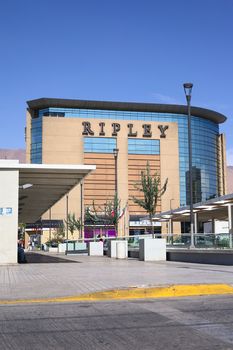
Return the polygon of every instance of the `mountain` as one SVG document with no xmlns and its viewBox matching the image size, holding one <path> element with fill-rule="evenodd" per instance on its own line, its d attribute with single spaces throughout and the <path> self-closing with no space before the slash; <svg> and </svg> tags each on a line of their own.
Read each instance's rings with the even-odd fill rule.
<svg viewBox="0 0 233 350">
<path fill-rule="evenodd" d="M 0 149 L 0 159 L 15 159 L 19 160 L 20 163 L 25 163 L 26 161 L 26 153 L 25 149 Z"/>
<path fill-rule="evenodd" d="M 0 159 L 18 159 L 20 163 L 25 163 L 26 161 L 26 151 L 23 149 L 0 149 Z M 233 193 L 233 166 L 228 166 L 227 169 L 227 183 L 228 193 Z"/>
</svg>

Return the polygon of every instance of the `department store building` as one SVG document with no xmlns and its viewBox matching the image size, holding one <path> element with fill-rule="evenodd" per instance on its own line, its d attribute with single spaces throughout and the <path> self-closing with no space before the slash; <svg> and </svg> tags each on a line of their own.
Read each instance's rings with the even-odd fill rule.
<svg viewBox="0 0 233 350">
<path fill-rule="evenodd" d="M 157 207 L 157 212 L 173 209 L 189 204 L 188 130 L 187 106 L 159 104 L 93 101 L 45 98 L 28 101 L 26 137 L 27 151 L 27 162 L 31 163 L 78 164 L 96 165 L 96 171 L 90 174 L 85 180 L 81 189 L 80 184 L 69 193 L 69 213 L 75 213 L 77 218 L 84 212 L 86 207 L 91 207 L 94 199 L 95 207 L 102 208 L 106 202 L 113 199 L 116 188 L 116 180 L 118 196 L 124 209 L 124 214 L 119 225 L 119 234 L 126 235 L 130 233 L 141 232 L 145 229 L 147 222 L 139 221 L 147 215 L 145 211 L 134 203 L 132 196 L 139 197 L 143 194 L 136 190 L 135 183 L 139 182 L 141 173 L 149 162 L 152 174 L 157 172 L 161 179 L 162 185 L 168 177 L 168 188 Z M 226 194 L 226 171 L 225 142 L 224 135 L 219 132 L 219 125 L 227 120 L 225 116 L 215 111 L 197 107 L 191 107 L 193 194 L 194 203 L 205 201 L 214 197 Z M 43 216 L 42 220 L 53 222 L 65 219 L 67 207 L 66 197 L 62 199 Z M 156 232 L 160 232 L 161 228 L 157 223 Z M 117 160 L 113 151 L 117 149 Z M 109 235 L 114 233 L 109 228 Z M 166 231 L 164 226 L 161 231 Z M 177 230 L 182 229 L 177 226 Z"/>
</svg>

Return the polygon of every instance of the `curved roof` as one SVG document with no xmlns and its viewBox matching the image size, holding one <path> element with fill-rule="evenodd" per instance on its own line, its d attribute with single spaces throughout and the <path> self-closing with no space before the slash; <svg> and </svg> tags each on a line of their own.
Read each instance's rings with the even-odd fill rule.
<svg viewBox="0 0 233 350">
<path fill-rule="evenodd" d="M 87 109 L 118 110 L 127 111 L 150 112 L 164 113 L 179 114 L 187 114 L 187 105 L 156 104 L 152 103 L 125 102 L 98 101 L 86 100 L 60 99 L 53 98 L 42 98 L 38 99 L 27 101 L 29 108 L 33 110 L 44 109 L 53 107 L 56 108 L 72 108 Z M 192 116 L 200 117 L 206 119 L 210 120 L 216 123 L 222 123 L 226 121 L 226 116 L 215 111 L 203 108 L 197 107 L 191 107 L 191 112 Z"/>
</svg>

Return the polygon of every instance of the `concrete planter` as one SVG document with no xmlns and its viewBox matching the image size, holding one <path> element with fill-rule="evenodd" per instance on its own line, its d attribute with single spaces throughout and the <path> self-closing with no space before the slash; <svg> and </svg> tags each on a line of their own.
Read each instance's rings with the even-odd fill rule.
<svg viewBox="0 0 233 350">
<path fill-rule="evenodd" d="M 66 243 L 59 243 L 58 248 L 58 252 L 61 253 L 65 253 L 66 249 Z"/>
<path fill-rule="evenodd" d="M 108 243 L 108 251 L 107 253 L 108 257 L 115 258 L 117 258 L 117 244 L 122 242 L 124 246 L 125 247 L 121 249 L 124 249 L 124 258 L 127 258 L 128 256 L 128 244 L 127 240 L 110 240 Z"/>
<path fill-rule="evenodd" d="M 116 258 L 116 246 L 117 240 L 109 240 L 108 243 L 108 249 L 107 253 L 108 257 L 115 258 Z"/>
<path fill-rule="evenodd" d="M 154 238 L 156 239 L 150 238 L 146 238 L 144 239 L 140 239 L 139 242 L 139 260 L 144 261 L 165 261 L 166 259 L 166 239 L 162 239 Z"/>
<path fill-rule="evenodd" d="M 128 242 L 125 240 L 120 240 L 122 241 L 117 241 L 116 246 L 116 258 L 119 259 L 127 259 L 128 257 Z"/>
<path fill-rule="evenodd" d="M 49 252 L 52 253 L 58 253 L 58 247 L 49 247 Z"/>
<path fill-rule="evenodd" d="M 103 242 L 89 242 L 88 245 L 88 255 L 91 256 L 103 256 Z"/>
</svg>

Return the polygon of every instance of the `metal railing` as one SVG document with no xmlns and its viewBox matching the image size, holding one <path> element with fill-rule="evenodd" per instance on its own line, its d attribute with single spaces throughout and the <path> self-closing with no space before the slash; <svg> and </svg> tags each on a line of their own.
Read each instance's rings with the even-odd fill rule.
<svg viewBox="0 0 233 350">
<path fill-rule="evenodd" d="M 232 234 L 226 233 L 211 233 L 209 234 L 199 233 L 194 235 L 194 240 L 195 248 L 204 249 L 232 249 Z M 150 235 L 129 235 L 131 236 L 106 237 L 98 238 L 96 237 L 92 238 L 80 239 L 72 241 L 69 241 L 68 247 L 68 251 L 74 251 L 81 250 L 85 251 L 85 247 L 80 245 L 79 243 L 86 243 L 96 241 L 103 241 L 105 250 L 108 246 L 111 240 L 128 240 L 128 248 L 131 250 L 139 250 L 139 240 L 153 237 Z M 189 232 L 184 234 L 155 234 L 154 237 L 157 238 L 165 238 L 166 242 L 167 248 L 178 248 L 189 249 L 191 244 L 191 236 Z"/>
</svg>

